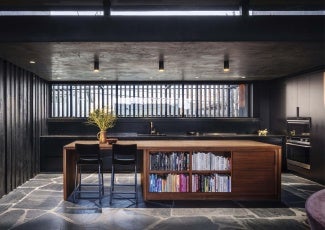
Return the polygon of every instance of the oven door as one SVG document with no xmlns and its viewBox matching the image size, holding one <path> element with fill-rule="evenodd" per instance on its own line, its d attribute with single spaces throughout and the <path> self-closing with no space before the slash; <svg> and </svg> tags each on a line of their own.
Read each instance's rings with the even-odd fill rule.
<svg viewBox="0 0 325 230">
<path fill-rule="evenodd" d="M 287 163 L 293 165 L 303 168 L 308 169 L 310 169 L 310 145 L 306 145 L 294 143 L 291 143 L 287 142 L 286 147 L 286 149 Z"/>
</svg>

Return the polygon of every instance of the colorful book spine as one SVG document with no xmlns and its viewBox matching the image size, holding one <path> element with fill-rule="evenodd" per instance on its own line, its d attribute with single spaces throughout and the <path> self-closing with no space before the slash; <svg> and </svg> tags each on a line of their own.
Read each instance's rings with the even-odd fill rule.
<svg viewBox="0 0 325 230">
<path fill-rule="evenodd" d="M 187 174 L 166 174 L 162 175 L 158 174 L 150 174 L 149 177 L 149 192 L 189 192 L 189 175 Z"/>
</svg>

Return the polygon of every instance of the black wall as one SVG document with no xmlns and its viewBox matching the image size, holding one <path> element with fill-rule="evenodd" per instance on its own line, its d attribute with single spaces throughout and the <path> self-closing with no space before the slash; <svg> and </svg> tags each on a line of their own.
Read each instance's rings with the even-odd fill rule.
<svg viewBox="0 0 325 230">
<path fill-rule="evenodd" d="M 281 134 L 285 134 L 286 130 L 286 117 L 296 117 L 296 108 L 299 107 L 299 115 L 303 117 L 311 117 L 312 121 L 311 138 L 311 142 L 312 146 L 310 159 L 311 163 L 311 170 L 306 170 L 295 168 L 296 172 L 315 181 L 325 184 L 325 100 L 324 96 L 325 92 L 325 84 L 324 86 L 325 76 L 324 71 L 320 71 L 311 73 L 289 78 L 276 80 L 269 84 L 270 96 L 270 127 L 273 133 Z"/>
<path fill-rule="evenodd" d="M 39 137 L 47 132 L 47 128 L 46 120 L 48 112 L 48 84 L 33 74 L 1 59 L 0 60 L 0 197 L 9 192 L 35 175 L 39 172 L 40 146 L 40 141 Z"/>
<path fill-rule="evenodd" d="M 260 122 L 260 129 L 266 129 L 270 130 L 270 122 L 269 124 L 270 118 L 270 94 L 269 81 L 261 81 L 259 82 L 254 82 L 252 85 L 252 96 L 252 101 L 251 106 L 253 107 L 252 110 L 253 117 L 259 118 Z"/>
<path fill-rule="evenodd" d="M 171 134 L 186 134 L 187 131 L 206 132 L 226 132 L 242 134 L 257 134 L 257 131 L 260 127 L 259 119 L 255 118 L 119 118 L 113 128 L 108 130 L 108 133 L 137 133 L 148 134 L 151 120 L 154 124 L 155 128 L 159 133 Z M 77 136 L 88 135 L 95 135 L 99 131 L 97 127 L 85 124 L 86 118 L 52 118 L 48 120 L 48 135 L 73 135 Z"/>
</svg>

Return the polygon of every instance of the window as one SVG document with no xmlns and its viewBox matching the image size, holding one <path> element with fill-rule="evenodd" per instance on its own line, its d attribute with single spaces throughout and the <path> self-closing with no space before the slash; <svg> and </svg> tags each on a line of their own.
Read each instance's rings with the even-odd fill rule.
<svg viewBox="0 0 325 230">
<path fill-rule="evenodd" d="M 119 117 L 248 117 L 247 101 L 248 94 L 247 89 L 249 85 L 243 84 L 211 84 L 195 83 L 191 84 L 179 83 L 162 83 L 158 84 L 52 84 L 52 117 L 87 117 L 89 112 L 97 108 L 108 107 Z"/>
</svg>

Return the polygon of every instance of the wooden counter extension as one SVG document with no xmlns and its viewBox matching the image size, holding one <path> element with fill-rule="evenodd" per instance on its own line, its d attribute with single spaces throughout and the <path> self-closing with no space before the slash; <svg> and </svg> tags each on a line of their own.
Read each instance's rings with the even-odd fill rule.
<svg viewBox="0 0 325 230">
<path fill-rule="evenodd" d="M 279 200 L 281 193 L 281 146 L 246 140 L 148 140 L 135 140 L 133 141 L 118 141 L 119 144 L 125 144 L 136 143 L 139 149 L 143 151 L 143 160 L 142 185 L 144 200 L 184 200 L 188 199 L 203 200 L 209 199 L 260 200 Z M 63 178 L 64 200 L 66 200 L 73 191 L 75 171 L 74 169 L 75 155 L 75 141 L 63 147 Z M 210 167 L 209 159 L 217 157 L 225 158 L 229 165 L 229 169 L 206 169 L 202 170 L 198 169 L 194 170 L 192 157 L 199 153 L 204 153 L 206 164 Z M 213 178 L 222 175 L 228 178 L 227 186 L 229 190 L 215 192 L 217 188 L 208 184 L 205 192 L 199 191 L 194 191 L 195 178 Z M 154 168 L 151 161 L 158 155 L 170 159 L 172 154 L 182 154 L 186 156 L 186 167 L 181 169 L 168 168 L 164 162 L 162 162 L 163 170 Z M 163 192 L 161 186 L 161 181 L 166 179 L 169 176 L 177 178 L 185 178 L 175 185 L 177 192 L 173 191 L 167 191 Z M 160 185 L 153 185 L 153 177 L 158 177 Z M 111 145 L 103 144 L 100 149 L 110 149 Z M 79 143 L 96 143 L 96 141 L 76 141 Z M 166 187 L 166 181 L 162 184 Z M 179 163 L 179 159 L 177 159 L 177 164 Z M 209 192 L 211 186 L 213 189 Z M 183 189 L 179 189 L 181 185 Z"/>
</svg>

